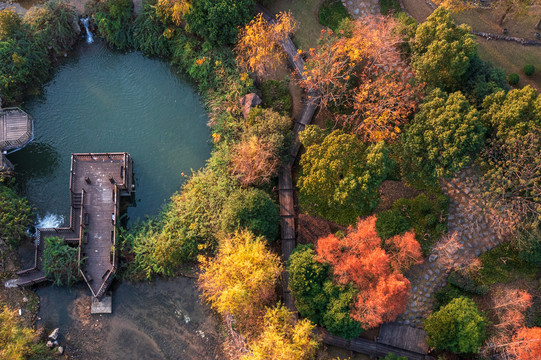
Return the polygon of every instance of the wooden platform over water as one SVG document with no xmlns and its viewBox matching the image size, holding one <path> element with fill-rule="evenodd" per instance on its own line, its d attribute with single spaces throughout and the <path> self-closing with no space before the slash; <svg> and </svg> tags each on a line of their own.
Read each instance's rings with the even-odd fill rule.
<svg viewBox="0 0 541 360">
<path fill-rule="evenodd" d="M 71 203 L 70 226 L 65 228 L 43 228 L 37 229 L 36 241 L 35 264 L 34 268 L 21 271 L 19 285 L 23 286 L 35 283 L 36 274 L 40 274 L 39 280 L 43 278 L 42 267 L 42 256 L 46 237 L 61 237 L 67 243 L 78 247 L 79 271 L 96 299 L 101 300 L 112 281 L 118 267 L 118 259 L 116 251 L 116 226 L 119 215 L 120 197 L 125 196 L 131 196 L 133 186 L 132 171 L 132 161 L 129 153 L 89 153 L 87 154 L 72 154 L 70 174 L 70 193 Z"/>
<path fill-rule="evenodd" d="M 28 144 L 33 138 L 33 118 L 25 112 L 19 108 L 5 108 L 0 110 L 0 171 L 7 170 L 11 170 L 13 166 L 5 156 L 6 152 L 17 150 Z"/>
</svg>

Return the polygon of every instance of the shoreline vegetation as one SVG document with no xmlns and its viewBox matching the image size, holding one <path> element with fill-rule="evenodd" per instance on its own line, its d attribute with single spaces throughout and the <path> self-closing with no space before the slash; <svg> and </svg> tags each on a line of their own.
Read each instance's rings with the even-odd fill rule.
<svg viewBox="0 0 541 360">
<path fill-rule="evenodd" d="M 196 83 L 207 107 L 213 150 L 205 166 L 189 175 L 160 214 L 121 233 L 122 276 L 136 281 L 175 275 L 184 267 L 195 267 L 203 300 L 224 319 L 224 355 L 232 359 L 314 359 L 322 347 L 313 331 L 317 324 L 348 340 L 396 319 L 410 306 L 408 298 L 416 287 L 405 274 L 427 261 L 447 261 L 449 277 L 447 285 L 436 293 L 437 303 L 423 324 L 434 355 L 493 355 L 532 360 L 541 355 L 538 337 L 541 315 L 539 276 L 527 272 L 529 282 L 516 282 L 528 267 L 540 264 L 541 172 L 538 155 L 541 151 L 541 97 L 533 88 L 512 89 L 504 72 L 479 58 L 477 44 L 468 25 L 457 25 L 442 6 L 420 24 L 403 13 L 354 21 L 340 4 L 332 1 L 322 7 L 321 18 L 334 29 L 323 29 L 317 46 L 298 53 L 307 59 L 303 78 L 295 81 L 303 90 L 319 96 L 321 118 L 299 136 L 305 150 L 295 170 L 299 213 L 317 223 L 310 240 L 303 239 L 284 267 L 277 253 L 280 215 L 275 188 L 277 171 L 285 161 L 292 138 L 292 104 L 285 77 L 269 79 L 283 65 L 284 54 L 279 43 L 299 26 L 291 12 L 278 13 L 275 25 L 256 15 L 256 0 L 144 0 L 137 16 L 131 0 L 90 0 L 84 10 L 93 20 L 95 32 L 115 49 L 141 51 L 144 55 L 168 60 L 177 71 L 185 73 Z M 0 10 L 0 92 L 4 105 L 17 103 L 50 79 L 52 66 L 67 53 L 80 35 L 77 12 L 65 3 L 54 0 L 29 10 L 23 18 L 11 10 Z M 470 196 L 490 210 L 486 221 L 510 241 L 475 258 L 469 267 L 435 252 L 455 238 L 447 230 L 450 201 L 442 192 L 439 183 L 467 167 L 475 168 L 481 179 Z M 0 201 L 15 199 L 15 207 L 0 211 L 9 232 L 0 236 L 13 249 L 32 218 L 30 206 L 11 189 L 14 181 L 5 178 L 0 186 Z M 30 331 L 15 329 L 21 348 L 9 348 L 6 356 L 29 358 L 43 349 L 29 341 Z M 287 270 L 300 319 L 280 302 L 280 276 Z M 416 196 L 381 191 L 388 180 L 415 187 Z M 12 325 L 12 313 L 4 306 L 2 316 Z M 506 294 L 518 294 L 519 302 L 506 301 Z M 509 268 L 502 259 L 510 259 L 521 266 Z M 384 210 L 376 207 L 383 198 L 388 205 Z M 398 359 L 391 354 L 384 359 Z"/>
</svg>

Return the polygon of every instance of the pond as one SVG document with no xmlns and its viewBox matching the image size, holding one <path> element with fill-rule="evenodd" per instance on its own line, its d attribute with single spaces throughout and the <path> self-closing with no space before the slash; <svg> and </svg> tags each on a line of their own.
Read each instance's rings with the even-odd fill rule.
<svg viewBox="0 0 541 360">
<path fill-rule="evenodd" d="M 24 105 L 24 109 L 35 119 L 35 140 L 25 148 L 8 156 L 15 165 L 22 188 L 22 193 L 36 206 L 39 216 L 43 218 L 48 213 L 63 216 L 65 225 L 69 222 L 69 174 L 71 153 L 82 152 L 129 152 L 133 158 L 136 189 L 136 206 L 128 209 L 129 219 L 143 219 L 145 215 L 156 215 L 170 196 L 179 189 L 183 180 L 182 172 L 187 175 L 203 166 L 210 153 L 209 132 L 207 125 L 207 117 L 199 97 L 190 83 L 176 74 L 166 62 L 147 58 L 137 52 L 122 53 L 109 50 L 101 41 L 90 44 L 81 44 L 70 59 L 60 66 L 51 82 L 45 86 L 43 96 L 31 98 Z"/>
<path fill-rule="evenodd" d="M 56 70 L 53 80 L 45 86 L 43 94 L 29 99 L 22 107 L 35 119 L 35 140 L 25 148 L 7 156 L 14 163 L 22 192 L 36 208 L 43 226 L 67 225 L 69 221 L 69 174 L 71 152 L 129 152 L 133 158 L 136 189 L 136 206 L 128 208 L 130 223 L 148 216 L 157 215 L 170 196 L 179 189 L 187 174 L 203 166 L 210 153 L 208 118 L 193 85 L 177 75 L 166 62 L 147 58 L 136 52 L 122 53 L 109 50 L 100 40 L 92 44 L 81 43 L 71 56 Z M 70 289 L 47 286 L 36 289 L 41 301 L 38 325 L 49 331 L 60 327 L 60 345 L 64 346 L 69 357 L 75 359 L 214 359 L 221 340 L 217 338 L 216 323 L 208 307 L 200 302 L 194 279 L 178 277 L 170 280 L 159 279 L 152 283 L 117 283 L 113 285 L 113 315 L 90 315 L 90 293 L 84 283 Z M 23 260 L 33 259 L 31 243 L 22 245 Z"/>
</svg>

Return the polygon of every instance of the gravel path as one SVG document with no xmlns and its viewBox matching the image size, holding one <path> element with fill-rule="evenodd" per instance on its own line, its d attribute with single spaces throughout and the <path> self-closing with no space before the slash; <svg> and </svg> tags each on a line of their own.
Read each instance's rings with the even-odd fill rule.
<svg viewBox="0 0 541 360">
<path fill-rule="evenodd" d="M 456 177 L 447 182 L 442 182 L 442 190 L 450 197 L 449 214 L 447 222 L 449 234 L 455 233 L 460 246 L 452 255 L 456 267 L 468 265 L 476 257 L 505 241 L 489 225 L 485 216 L 486 211 L 471 196 L 477 192 L 478 176 L 470 167 L 469 168 L 458 173 Z M 421 322 L 431 313 L 435 300 L 433 296 L 436 291 L 445 285 L 448 274 L 450 270 L 445 257 L 433 250 L 432 254 L 421 264 L 411 269 L 406 275 L 411 282 L 412 288 L 406 311 L 397 319 L 398 323 L 417 327 L 421 327 Z"/>
<path fill-rule="evenodd" d="M 378 15 L 382 12 L 380 12 L 379 0 L 342 0 L 343 4 L 351 15 L 352 15 L 355 20 L 360 19 L 368 15 Z"/>
</svg>

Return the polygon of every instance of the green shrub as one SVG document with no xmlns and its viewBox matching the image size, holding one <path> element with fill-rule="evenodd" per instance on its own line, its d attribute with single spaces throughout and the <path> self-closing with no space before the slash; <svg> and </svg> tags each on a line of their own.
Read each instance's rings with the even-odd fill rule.
<svg viewBox="0 0 541 360">
<path fill-rule="evenodd" d="M 486 252 L 479 257 L 482 263 L 482 267 L 478 275 L 474 277 L 478 284 L 489 286 L 498 283 L 506 283 L 520 279 L 535 279 L 536 273 L 536 268 L 531 266 L 529 263 L 519 257 L 519 251 L 510 243 L 504 243 Z"/>
<path fill-rule="evenodd" d="M 340 0 L 326 0 L 321 6 L 319 10 L 318 17 L 320 24 L 328 27 L 335 32 L 336 32 L 341 22 L 345 19 L 351 19 L 351 16 Z"/>
<path fill-rule="evenodd" d="M 529 64 L 528 64 L 524 66 L 523 71 L 526 76 L 531 76 L 533 75 L 535 71 L 535 67 L 533 65 Z"/>
<path fill-rule="evenodd" d="M 471 297 L 471 294 L 455 286 L 448 282 L 445 287 L 435 292 L 434 296 L 435 302 L 433 310 L 434 312 L 439 310 L 440 308 L 445 306 L 450 303 L 453 299 L 461 297 Z"/>
<path fill-rule="evenodd" d="M 280 219 L 279 208 L 272 200 L 267 193 L 261 190 L 252 188 L 247 190 L 241 189 L 237 190 L 231 194 L 224 206 L 221 215 L 221 227 L 224 232 L 228 233 L 232 233 L 238 230 L 245 229 L 249 230 L 257 236 L 263 236 L 268 241 L 275 241 L 278 235 L 278 227 Z"/>
<path fill-rule="evenodd" d="M 287 269 L 289 276 L 289 287 L 295 300 L 295 304 L 300 314 L 314 322 L 327 328 L 331 333 L 348 339 L 358 337 L 362 331 L 361 325 L 350 317 L 351 307 L 358 291 L 351 286 L 344 288 L 332 284 L 332 275 L 329 270 L 328 264 L 324 264 L 317 261 L 312 245 L 298 245 L 291 255 L 287 263 Z"/>
<path fill-rule="evenodd" d="M 454 299 L 448 304 L 429 316 L 424 322 L 424 328 L 427 334 L 427 344 L 437 350 L 447 350 L 457 354 L 478 353 L 486 337 L 486 318 L 478 309 L 476 305 L 470 298 L 460 297 Z"/>
<path fill-rule="evenodd" d="M 137 17 L 134 24 L 133 35 L 133 39 L 135 47 L 147 56 L 168 57 L 171 55 L 171 38 L 165 36 L 169 33 L 172 37 L 174 33 L 170 33 L 164 24 L 160 21 L 156 15 L 156 10 L 155 6 L 158 0 L 144 0 L 142 12 Z"/>
<path fill-rule="evenodd" d="M 507 79 L 508 83 L 511 85 L 517 85 L 519 82 L 519 75 L 515 73 L 510 73 L 512 74 L 508 74 Z"/>
<path fill-rule="evenodd" d="M 26 199 L 20 196 L 11 188 L 5 185 L 0 180 L 0 239 L 2 239 L 12 248 L 16 247 L 19 243 L 20 239 L 26 236 L 26 231 L 32 223 L 32 209 Z"/>
<path fill-rule="evenodd" d="M 77 247 L 70 247 L 62 238 L 56 237 L 45 238 L 45 241 L 43 255 L 43 269 L 46 276 L 52 278 L 54 284 L 58 286 L 65 285 L 71 286 L 74 283 L 79 279 L 79 274 L 78 269 L 79 265 L 77 257 L 78 255 L 78 251 Z"/>
<path fill-rule="evenodd" d="M 379 4 L 380 6 L 381 12 L 383 15 L 387 15 L 399 13 L 401 10 L 400 3 L 396 0 L 379 0 Z"/>
<path fill-rule="evenodd" d="M 407 357 L 403 356 L 399 356 L 392 353 L 388 353 L 385 357 L 386 358 L 382 358 L 382 360 L 407 360 Z"/>
<path fill-rule="evenodd" d="M 291 96 L 287 85 L 287 81 L 282 82 L 274 80 L 266 80 L 261 83 L 262 101 L 263 101 L 262 105 L 267 108 L 271 108 L 277 112 L 283 115 L 288 115 L 291 113 L 292 103 Z"/>
<path fill-rule="evenodd" d="M 400 210 L 389 210 L 380 213 L 377 215 L 376 226 L 376 230 L 379 237 L 385 240 L 393 236 L 401 234 L 407 231 L 410 227 L 409 222 Z"/>
<path fill-rule="evenodd" d="M 470 294 L 477 295 L 486 295 L 490 288 L 486 285 L 479 285 L 471 278 L 457 272 L 451 272 L 448 278 L 448 283 L 465 292 Z"/>
<path fill-rule="evenodd" d="M 447 214 L 449 203 L 449 198 L 440 193 L 429 196 L 422 194 L 412 199 L 408 199 L 404 198 L 396 200 L 393 206 L 393 211 L 397 211 L 401 213 L 415 233 L 417 241 L 419 242 L 424 256 L 428 256 L 434 244 L 447 230 L 446 225 Z"/>
<path fill-rule="evenodd" d="M 93 14 L 93 18 L 96 24 L 99 36 L 105 39 L 108 44 L 119 49 L 126 49 L 133 46 L 132 28 L 133 22 L 133 2 L 130 0 L 93 0 L 85 5 L 85 9 L 89 12 Z"/>
<path fill-rule="evenodd" d="M 216 45 L 223 45 L 232 44 L 237 43 L 238 27 L 243 26 L 253 17 L 255 4 L 254 0 L 198 0 L 193 3 L 192 11 L 185 16 L 188 30 L 202 37 L 206 40 Z"/>
</svg>

